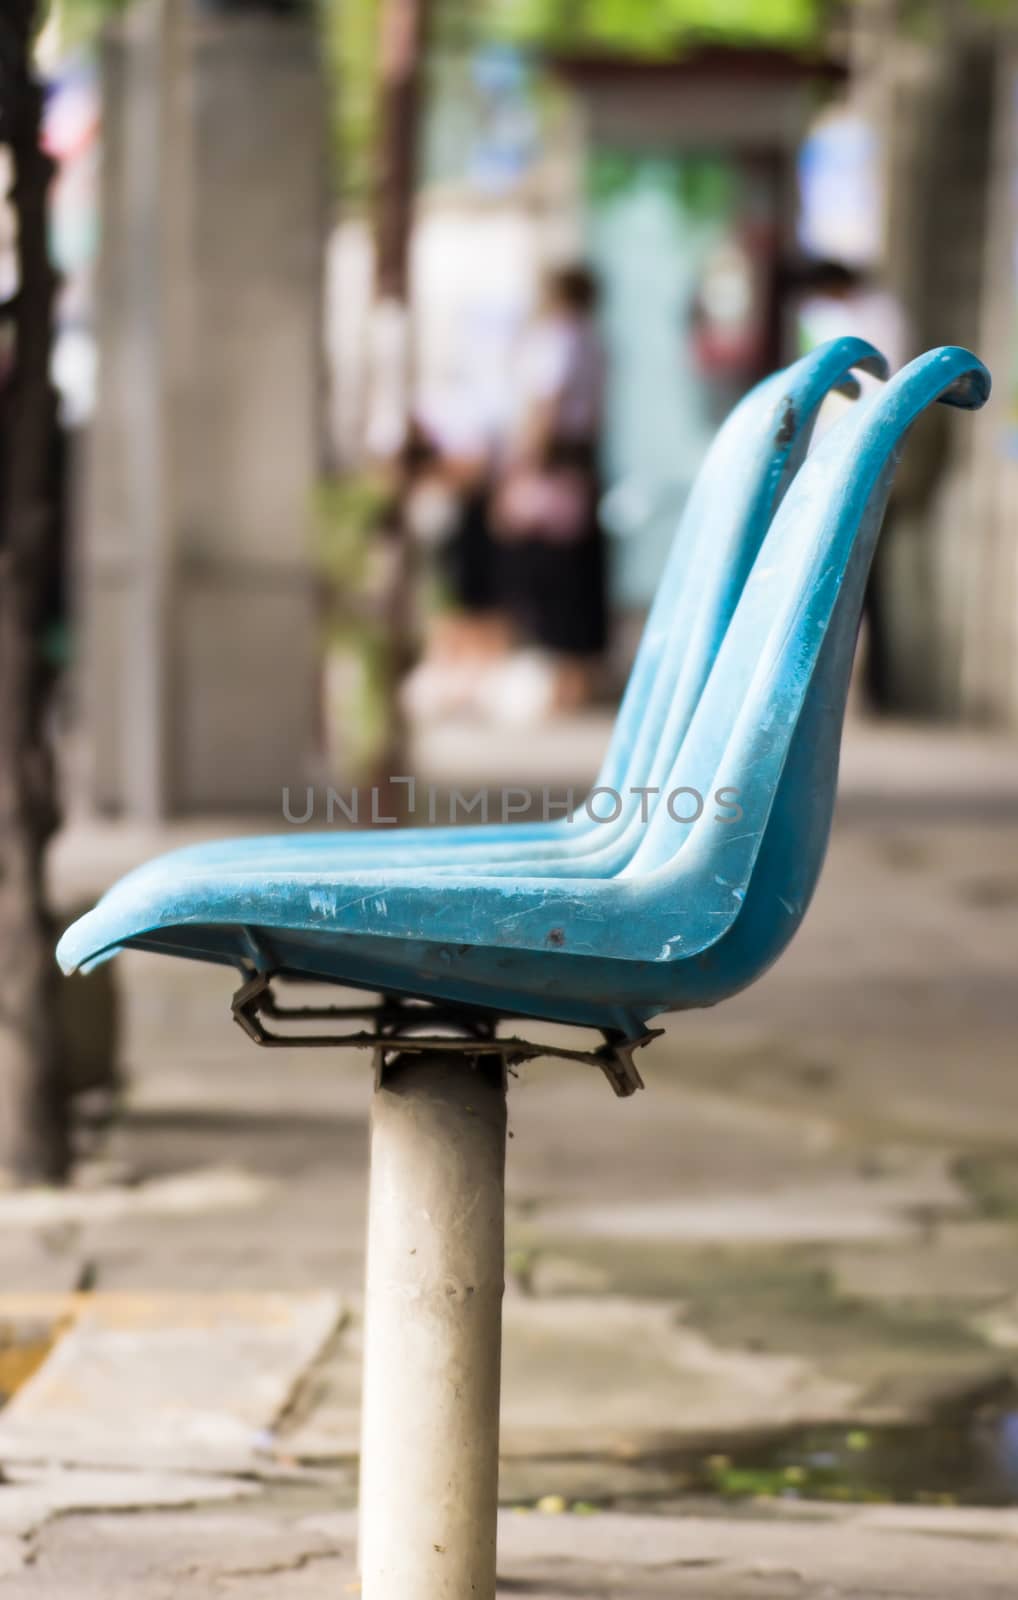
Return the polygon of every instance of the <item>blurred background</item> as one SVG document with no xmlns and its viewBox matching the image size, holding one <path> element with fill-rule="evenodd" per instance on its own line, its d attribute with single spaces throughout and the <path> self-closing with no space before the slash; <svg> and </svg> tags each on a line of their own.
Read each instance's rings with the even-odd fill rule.
<svg viewBox="0 0 1018 1600">
<path fill-rule="evenodd" d="M 899 364 L 936 343 L 970 345 L 993 369 L 994 396 L 978 418 L 937 407 L 909 439 L 870 583 L 830 869 L 802 938 L 772 978 L 713 1018 L 674 1018 L 657 1052 L 630 1157 L 616 1148 L 619 1109 L 606 1103 L 584 1130 L 598 1155 L 585 1165 L 564 1134 L 598 1090 L 570 1067 L 513 1088 L 530 1154 L 516 1156 L 517 1277 L 526 1297 L 682 1298 L 700 1338 L 794 1356 L 836 1386 L 780 1415 L 916 1418 L 963 1391 L 948 1458 L 989 1392 L 1013 1442 L 1018 1236 L 1018 985 L 1018 6 L 1005 0 L 54 0 L 6 0 L 0 22 L 0 1167 L 13 1185 L 74 1180 L 3 1233 L 10 1281 L 49 1288 L 357 1285 L 366 1090 L 355 1061 L 333 1090 L 305 1056 L 262 1058 L 229 1030 L 223 984 L 133 955 L 85 980 L 59 981 L 51 957 L 55 934 L 124 870 L 175 841 L 345 818 L 326 798 L 378 789 L 375 816 L 406 816 L 405 774 L 420 779 L 414 821 L 448 820 L 447 796 L 507 785 L 579 797 L 592 782 L 641 626 L 693 479 L 722 417 L 761 376 L 832 335 L 858 333 Z M 596 1190 L 631 1208 L 617 1227 L 577 1209 Z M 992 1456 L 996 1499 L 1015 1499 L 1013 1444 Z M 97 1221 L 93 1191 L 133 1198 Z M 325 1140 L 344 1125 L 347 1178 Z M 733 1417 L 705 1399 L 701 1432 Z M 736 1393 L 773 1395 L 771 1368 Z"/>
<path fill-rule="evenodd" d="M 814 0 L 691 0 L 649 7 L 511 0 L 126 5 L 62 0 L 36 19 L 53 265 L 54 495 L 59 496 L 62 585 L 46 628 L 60 665 L 59 724 L 67 803 L 132 818 L 279 810 L 281 787 L 326 780 L 340 786 L 435 763 L 490 779 L 489 759 L 537 780 L 548 719 L 609 704 L 620 685 L 691 481 L 720 419 L 762 374 L 837 331 L 868 335 L 898 364 L 932 343 L 969 343 L 992 360 L 998 392 L 980 428 L 941 414 L 912 445 L 871 591 L 865 698 L 871 710 L 1013 726 L 1018 718 L 1018 630 L 1011 507 L 1016 465 L 1015 80 L 1009 7 L 869 0 L 837 6 Z M 542 507 L 534 462 L 547 449 L 566 451 L 561 505 Z M 17 285 L 13 200 L 2 221 L 2 281 Z M 529 773 L 498 727 L 536 728 Z"/>
</svg>

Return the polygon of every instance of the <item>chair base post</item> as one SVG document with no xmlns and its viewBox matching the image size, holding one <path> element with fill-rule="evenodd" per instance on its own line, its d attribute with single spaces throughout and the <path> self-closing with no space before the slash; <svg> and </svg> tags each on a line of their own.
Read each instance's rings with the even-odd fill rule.
<svg viewBox="0 0 1018 1600">
<path fill-rule="evenodd" d="M 505 1079 L 501 1064 L 451 1054 L 397 1057 L 380 1077 L 373 1101 L 366 1291 L 360 1508 L 360 1561 L 362 1600 L 495 1600 L 501 1335 L 504 1264 Z"/>
</svg>

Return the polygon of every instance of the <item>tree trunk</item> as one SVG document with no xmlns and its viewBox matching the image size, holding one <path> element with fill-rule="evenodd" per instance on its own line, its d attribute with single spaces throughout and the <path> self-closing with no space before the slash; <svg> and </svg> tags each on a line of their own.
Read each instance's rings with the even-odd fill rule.
<svg viewBox="0 0 1018 1600">
<path fill-rule="evenodd" d="M 58 513 L 53 469 L 56 417 L 49 367 L 54 279 L 47 252 L 47 195 L 52 163 L 39 146 L 43 94 L 30 65 L 34 5 L 23 0 L 3 18 L 3 73 L 0 82 L 0 137 L 12 153 L 14 177 L 11 199 L 17 226 L 18 289 L 9 313 L 13 345 L 0 408 L 0 1173 L 21 1182 L 58 1180 L 67 1174 L 69 1146 L 58 1029 L 52 924 L 46 910 L 43 886 L 44 850 L 57 821 L 54 767 L 48 736 L 47 718 L 53 675 L 42 654 L 43 632 L 60 557 Z"/>
<path fill-rule="evenodd" d="M 376 198 L 376 290 L 379 298 L 406 304 L 409 297 L 409 257 L 418 156 L 423 60 L 427 34 L 428 0 L 383 0 L 380 29 L 380 93 Z"/>
<path fill-rule="evenodd" d="M 386 339 L 385 370 L 375 372 L 373 382 L 399 394 L 402 440 L 394 441 L 396 490 L 387 536 L 390 542 L 389 581 L 385 605 L 387 654 L 385 691 L 386 735 L 376 779 L 384 815 L 397 815 L 405 805 L 405 790 L 391 779 L 405 773 L 406 733 L 399 696 L 400 684 L 410 663 L 413 598 L 413 547 L 407 524 L 406 503 L 409 486 L 412 370 L 410 304 L 410 254 L 421 125 L 422 80 L 430 0 L 382 0 L 380 25 L 379 100 L 378 140 L 375 181 L 376 314 L 399 326 L 401 347 L 397 353 Z"/>
</svg>

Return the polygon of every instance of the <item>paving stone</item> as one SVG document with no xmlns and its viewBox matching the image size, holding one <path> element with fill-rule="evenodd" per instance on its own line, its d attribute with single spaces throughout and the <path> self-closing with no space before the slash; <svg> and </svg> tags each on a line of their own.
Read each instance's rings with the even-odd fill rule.
<svg viewBox="0 0 1018 1600">
<path fill-rule="evenodd" d="M 506 1307 L 503 1365 L 503 1442 L 507 1454 L 654 1448 L 655 1444 L 702 1436 L 711 1430 L 781 1428 L 791 1421 L 850 1415 L 858 1397 L 851 1385 L 825 1378 L 812 1363 L 802 1358 L 726 1348 L 682 1324 L 680 1308 L 663 1302 L 576 1297 L 559 1300 L 512 1301 Z"/>
<path fill-rule="evenodd" d="M 928 1230 L 922 1239 L 894 1242 L 877 1249 L 840 1249 L 833 1255 L 833 1277 L 837 1293 L 886 1305 L 903 1302 L 939 1302 L 951 1307 L 957 1303 L 978 1305 L 1018 1293 L 1018 1222 L 971 1221 Z"/>
<path fill-rule="evenodd" d="M 20 1293 L 31 1295 L 66 1295 L 78 1288 L 90 1272 L 88 1255 L 81 1242 L 80 1229 L 72 1224 L 4 1232 L 0 1229 L 0 1284 L 17 1286 Z"/>
<path fill-rule="evenodd" d="M 0 1576 L 18 1570 L 32 1558 L 31 1538 L 53 1517 L 76 1513 L 180 1507 L 190 1507 L 209 1502 L 239 1500 L 256 1492 L 255 1483 L 216 1477 L 135 1469 L 129 1472 L 65 1469 L 34 1469 L 7 1465 L 0 1488 Z"/>
<path fill-rule="evenodd" d="M 51 1228 L 67 1225 L 115 1221 L 121 1218 L 144 1216 L 203 1216 L 222 1210 L 246 1209 L 263 1200 L 271 1186 L 266 1180 L 239 1169 L 222 1168 L 183 1173 L 135 1186 L 45 1188 L 0 1192 L 0 1229 Z"/>
<path fill-rule="evenodd" d="M 918 1152 L 898 1171 L 869 1177 L 864 1173 L 772 1185 L 766 1192 L 724 1193 L 705 1198 L 693 1197 L 639 1204 L 603 1206 L 595 1199 L 570 1206 L 542 1206 L 533 1213 L 534 1221 L 552 1237 L 574 1236 L 613 1239 L 662 1239 L 698 1243 L 810 1243 L 919 1237 L 928 1214 L 963 1214 L 972 1204 L 950 1172 L 950 1157 Z"/>
<path fill-rule="evenodd" d="M 0 1416 L 0 1459 L 238 1472 L 255 1470 L 264 1452 L 264 1440 L 301 1378 L 339 1322 L 343 1309 L 337 1296 L 324 1292 L 306 1295 L 86 1296 L 74 1303 L 72 1326 L 56 1343 L 42 1367 L 21 1387 Z"/>
<path fill-rule="evenodd" d="M 502 1400 L 502 1447 L 505 1458 L 580 1453 L 604 1456 L 652 1451 L 717 1432 L 782 1428 L 796 1422 L 854 1416 L 860 1395 L 852 1384 L 827 1377 L 805 1358 L 723 1348 L 682 1324 L 680 1308 L 664 1302 L 573 1297 L 556 1300 L 507 1299 L 504 1322 Z M 281 1452 L 309 1461 L 350 1457 L 359 1449 L 360 1342 L 352 1322 L 334 1343 L 319 1372 L 304 1416 L 287 1417 L 276 1441 Z"/>
<path fill-rule="evenodd" d="M 499 1600 L 524 1594 L 532 1600 L 638 1600 L 668 1596 L 680 1600 L 957 1600 L 1013 1600 L 1018 1531 L 1014 1514 L 855 1508 L 836 1511 L 682 1517 L 503 1515 L 500 1521 Z M 228 1509 L 62 1518 L 44 1529 L 35 1543 L 32 1569 L 4 1584 L 7 1600 L 193 1600 L 213 1594 L 253 1600 L 294 1600 L 356 1592 L 354 1514 L 321 1512 L 286 1516 L 260 1501 Z"/>
</svg>

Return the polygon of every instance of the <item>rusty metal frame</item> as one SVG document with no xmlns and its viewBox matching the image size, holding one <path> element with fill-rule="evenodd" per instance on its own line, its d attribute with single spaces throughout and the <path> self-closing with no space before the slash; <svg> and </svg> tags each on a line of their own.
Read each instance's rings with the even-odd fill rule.
<svg viewBox="0 0 1018 1600">
<path fill-rule="evenodd" d="M 652 1028 L 636 1038 L 602 1029 L 603 1044 L 595 1050 L 575 1050 L 513 1037 L 497 1038 L 498 1017 L 443 1005 L 385 995 L 375 1004 L 288 1007 L 280 1004 L 273 989 L 273 974 L 258 972 L 235 992 L 230 1003 L 234 1019 L 253 1043 L 265 1048 L 354 1048 L 375 1051 L 380 1069 L 391 1054 L 455 1053 L 474 1058 L 499 1057 L 505 1070 L 542 1057 L 571 1060 L 598 1067 L 605 1075 L 617 1097 L 626 1097 L 645 1086 L 634 1060 L 635 1052 L 664 1031 Z M 374 1025 L 371 1030 L 328 1033 L 281 1033 L 267 1026 L 264 1019 L 292 1023 L 362 1019 Z M 436 1026 L 449 1032 L 418 1033 L 413 1030 Z"/>
</svg>

